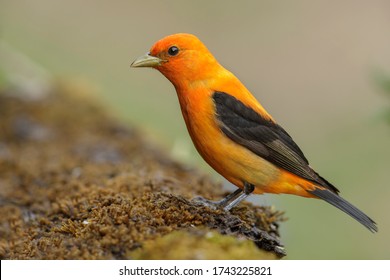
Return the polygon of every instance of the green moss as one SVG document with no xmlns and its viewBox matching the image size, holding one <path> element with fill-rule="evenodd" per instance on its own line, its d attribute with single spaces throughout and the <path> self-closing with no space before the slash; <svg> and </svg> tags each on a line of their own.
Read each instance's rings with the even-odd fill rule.
<svg viewBox="0 0 390 280">
<path fill-rule="evenodd" d="M 163 236 L 150 241 L 145 242 L 142 248 L 137 249 L 130 253 L 130 258 L 139 259 L 211 259 L 215 260 L 220 259 L 275 259 L 278 257 L 273 253 L 261 250 L 252 242 L 245 238 L 239 238 L 231 236 L 223 235 L 214 230 L 208 230 L 204 228 L 203 230 L 197 230 L 175 231 Z"/>
</svg>

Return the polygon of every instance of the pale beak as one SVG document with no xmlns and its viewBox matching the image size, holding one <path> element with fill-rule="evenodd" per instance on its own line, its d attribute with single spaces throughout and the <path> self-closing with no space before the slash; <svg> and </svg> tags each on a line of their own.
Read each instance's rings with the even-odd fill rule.
<svg viewBox="0 0 390 280">
<path fill-rule="evenodd" d="M 161 65 L 166 60 L 163 60 L 157 57 L 153 56 L 152 56 L 148 53 L 136 59 L 131 65 L 131 67 L 155 67 Z"/>
</svg>

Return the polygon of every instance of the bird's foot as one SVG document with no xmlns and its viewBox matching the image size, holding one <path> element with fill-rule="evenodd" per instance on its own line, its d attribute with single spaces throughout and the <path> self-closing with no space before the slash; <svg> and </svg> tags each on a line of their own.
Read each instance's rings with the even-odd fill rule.
<svg viewBox="0 0 390 280">
<path fill-rule="evenodd" d="M 234 192 L 226 196 L 226 197 L 219 201 L 215 201 L 209 200 L 199 196 L 191 200 L 194 202 L 210 208 L 213 209 L 223 208 L 225 211 L 229 211 L 252 193 L 254 189 L 254 185 L 245 182 L 244 186 L 244 190 L 240 189 L 238 189 Z"/>
<path fill-rule="evenodd" d="M 219 201 L 215 201 L 209 200 L 200 196 L 196 196 L 198 197 L 194 197 L 191 201 L 202 206 L 205 206 L 211 209 L 215 210 L 221 208 Z"/>
</svg>

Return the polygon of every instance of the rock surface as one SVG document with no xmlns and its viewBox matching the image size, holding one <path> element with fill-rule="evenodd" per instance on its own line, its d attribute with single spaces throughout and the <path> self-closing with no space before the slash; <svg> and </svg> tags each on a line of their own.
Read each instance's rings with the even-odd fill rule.
<svg viewBox="0 0 390 280">
<path fill-rule="evenodd" d="M 221 186 L 199 172 L 184 166 L 174 161 L 143 138 L 137 130 L 120 124 L 100 106 L 88 99 L 76 97 L 77 93 L 68 91 L 63 87 L 57 87 L 51 94 L 39 100 L 26 99 L 5 91 L 0 94 L 0 259 L 273 259 L 282 257 L 285 253 L 279 240 L 278 223 L 283 220 L 282 214 L 269 207 L 254 206 L 245 202 L 228 213 L 221 210 L 213 210 L 191 201 L 193 197 L 200 196 L 215 200 L 220 199 L 226 194 Z"/>
</svg>

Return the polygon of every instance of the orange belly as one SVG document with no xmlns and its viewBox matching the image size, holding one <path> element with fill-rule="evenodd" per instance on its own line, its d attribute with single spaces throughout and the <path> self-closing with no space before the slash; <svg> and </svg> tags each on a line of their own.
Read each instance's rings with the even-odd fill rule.
<svg viewBox="0 0 390 280">
<path fill-rule="evenodd" d="M 306 197 L 314 197 L 305 189 L 314 189 L 315 185 L 291 173 L 281 169 L 242 146 L 236 143 L 225 135 L 219 128 L 215 118 L 213 104 L 211 99 L 191 100 L 193 102 L 186 102 L 186 107 L 182 106 L 182 111 L 189 133 L 196 148 L 205 161 L 220 174 L 233 184 L 242 189 L 245 182 L 252 183 L 255 187 L 254 193 L 260 194 L 265 193 L 282 193 L 293 194 Z"/>
</svg>

